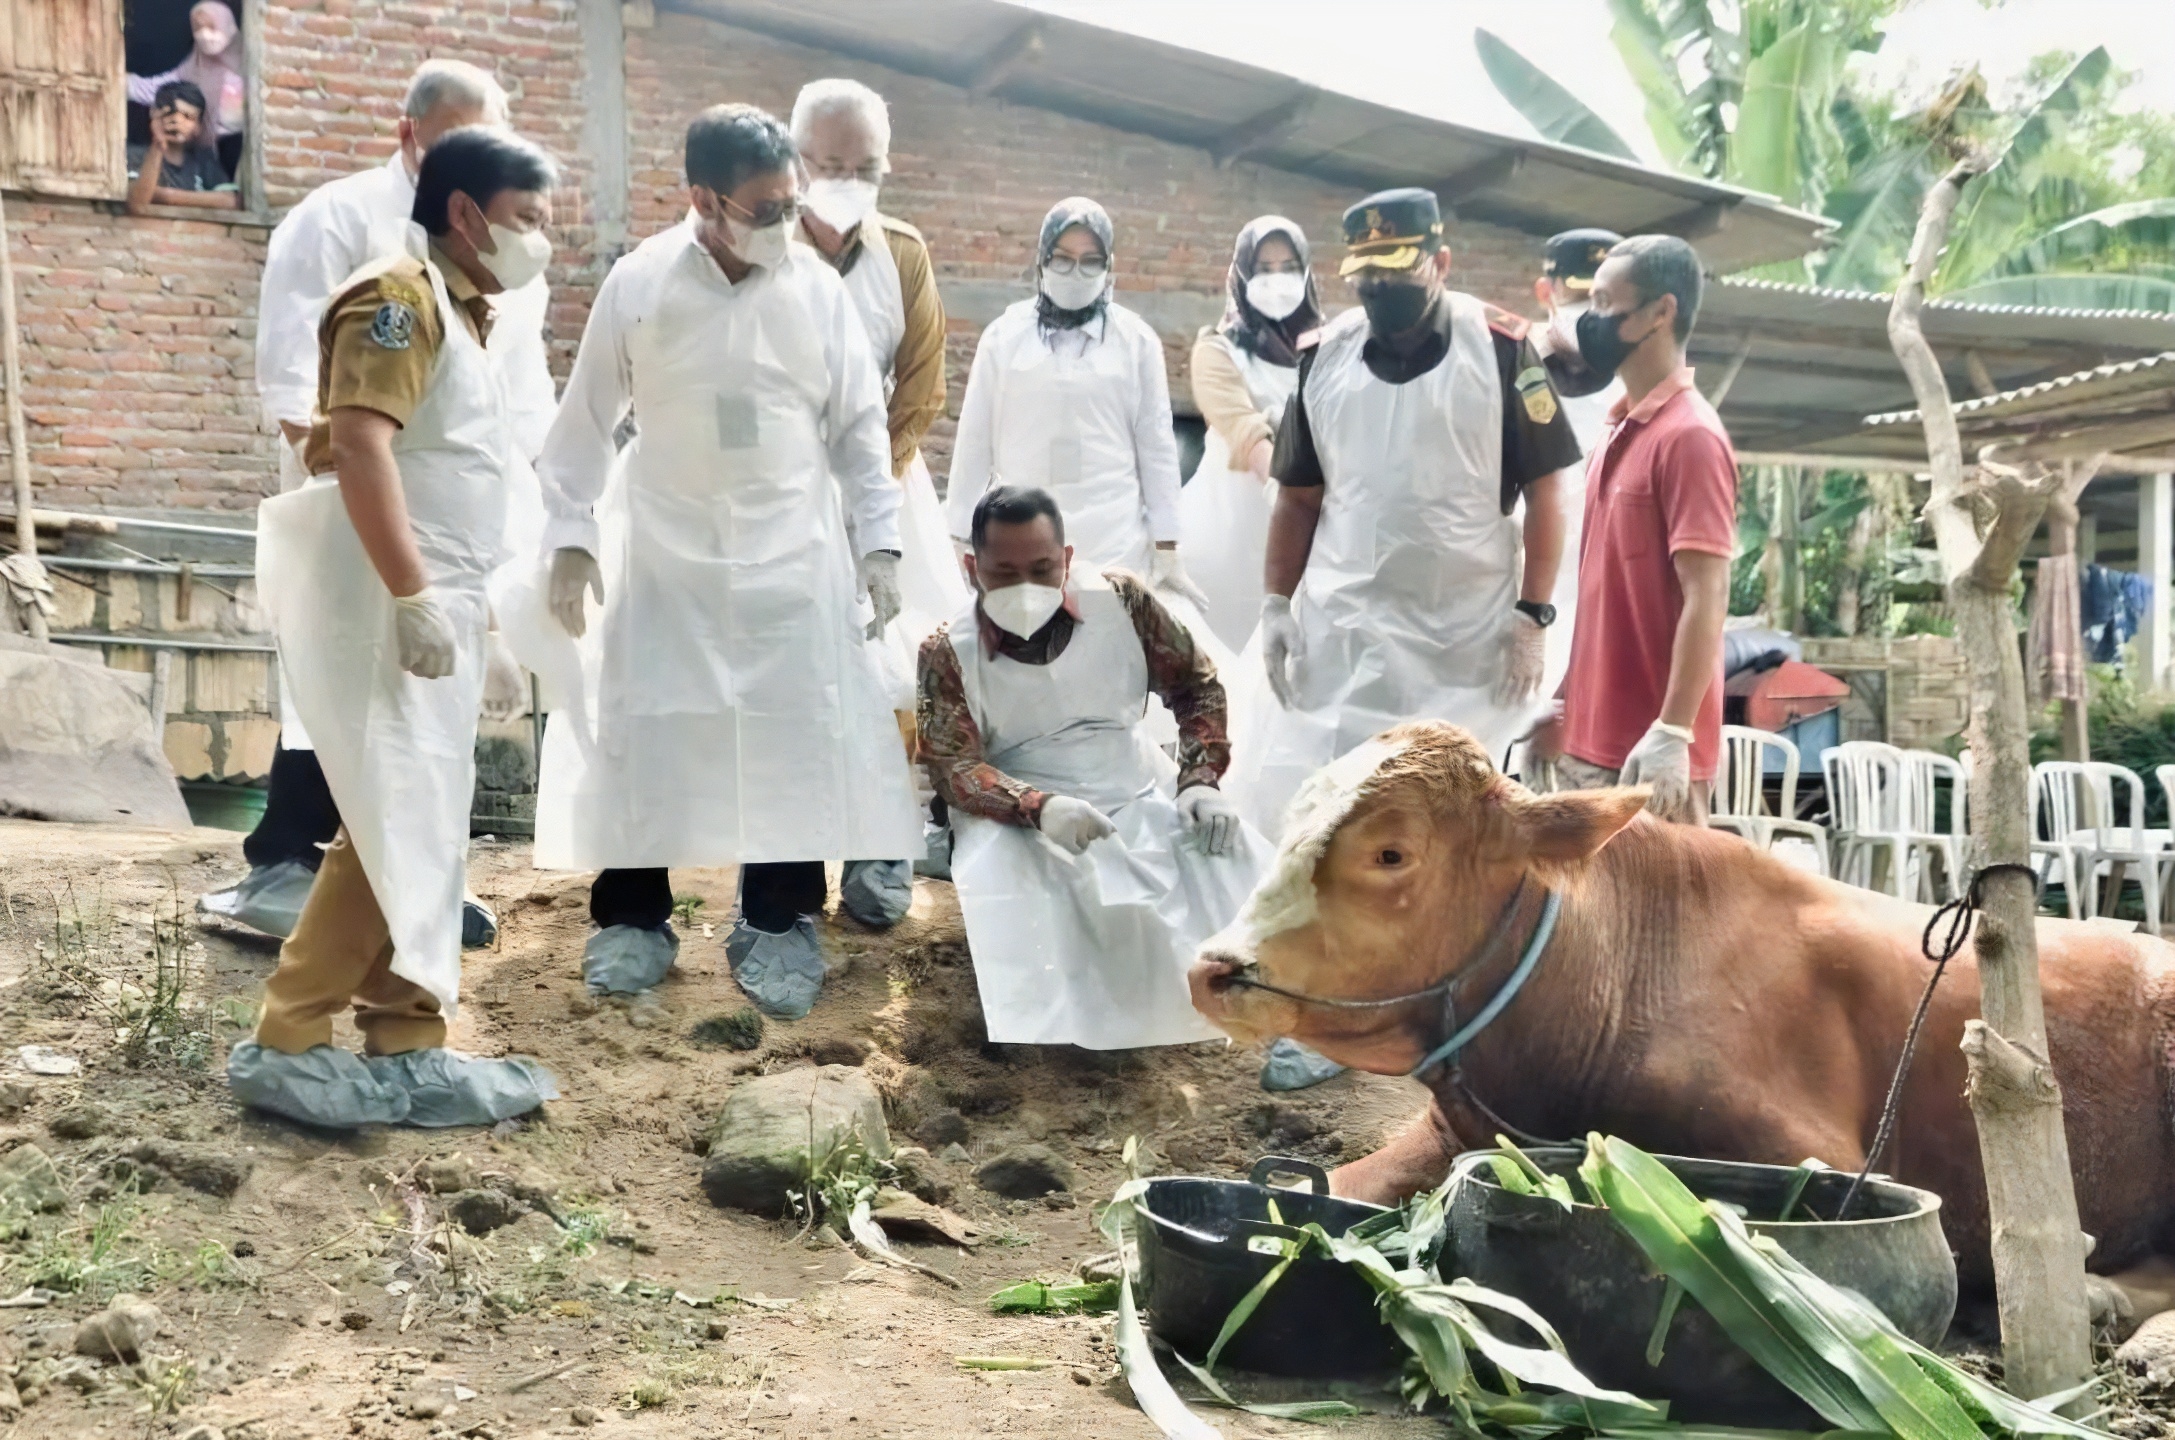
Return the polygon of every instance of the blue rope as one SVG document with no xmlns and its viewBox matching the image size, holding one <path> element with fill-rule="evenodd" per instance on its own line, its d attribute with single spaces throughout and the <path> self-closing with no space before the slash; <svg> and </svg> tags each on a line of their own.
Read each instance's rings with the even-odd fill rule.
<svg viewBox="0 0 2175 1440">
<path fill-rule="evenodd" d="M 1407 1074 L 1414 1078 L 1455 1056 L 1502 1013 L 1530 978 L 1552 936 L 1562 905 L 1560 893 L 1552 890 L 1547 894 L 1543 910 L 1525 951 L 1512 974 L 1478 1014 L 1432 1051 Z"/>
</svg>

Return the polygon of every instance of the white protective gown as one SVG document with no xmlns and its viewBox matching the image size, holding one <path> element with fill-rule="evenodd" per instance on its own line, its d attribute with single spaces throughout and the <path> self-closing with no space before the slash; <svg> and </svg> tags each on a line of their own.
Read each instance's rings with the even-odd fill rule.
<svg viewBox="0 0 2175 1440">
<path fill-rule="evenodd" d="M 903 684 L 903 692 L 894 696 L 897 708 L 911 711 L 914 667 L 919 645 L 934 628 L 972 598 L 947 536 L 943 511 L 925 460 L 917 451 L 904 474 L 898 477 L 902 501 L 899 518 L 901 556 L 898 573 L 903 611 L 885 636 L 890 655 L 889 670 L 895 689 Z M 905 333 L 905 311 L 899 271 L 879 219 L 871 217 L 862 225 L 859 255 L 852 267 L 841 277 L 867 332 L 887 401 L 894 386 L 896 353 Z M 796 229 L 796 239 L 806 244 L 804 235 Z"/>
<path fill-rule="evenodd" d="M 971 368 L 954 443 L 946 510 L 951 536 L 968 538 L 974 506 L 993 483 L 1044 488 L 1057 499 L 1077 565 L 1088 571 L 1122 568 L 1147 578 L 1154 543 L 1179 540 L 1179 472 L 1162 341 L 1139 315 L 1112 300 L 1103 320 L 1045 338 L 1039 331 L 1033 299 L 1016 302 L 983 331 Z"/>
<path fill-rule="evenodd" d="M 429 389 L 392 444 L 426 575 L 454 625 L 457 665 L 452 676 L 423 680 L 401 670 L 392 598 L 361 546 L 332 475 L 262 502 L 258 530 L 258 588 L 280 644 L 288 707 L 299 712 L 315 744 L 327 783 L 392 937 L 395 973 L 431 992 L 450 1019 L 457 1007 L 461 951 L 461 916 L 474 780 L 474 747 L 484 670 L 488 579 L 504 559 L 510 471 L 519 466 L 496 366 L 471 337 L 434 266 L 428 278 L 446 330 Z"/>
<path fill-rule="evenodd" d="M 862 549 L 898 548 L 899 487 L 891 480 L 882 393 L 865 334 L 839 276 L 804 247 L 732 284 L 686 222 L 645 242 L 615 266 L 598 293 L 564 403 L 538 467 L 548 514 L 542 563 L 560 546 L 587 548 L 601 564 L 606 601 L 578 647 L 545 621 L 527 639 L 557 653 L 538 664 L 551 706 L 538 798 L 536 865 L 574 870 L 914 856 L 922 844 L 906 753 L 881 676 L 880 642 L 864 641 L 855 612 L 860 591 L 846 517 Z M 637 435 L 615 458 L 613 434 L 632 407 Z"/>
<path fill-rule="evenodd" d="M 385 163 L 320 185 L 286 214 L 268 240 L 260 297 L 255 376 L 267 420 L 306 426 L 311 423 L 318 395 L 319 330 L 327 303 L 364 265 L 408 247 L 416 184 L 398 150 Z M 549 304 L 549 282 L 540 276 L 521 289 L 493 296 L 494 320 L 484 348 L 497 367 L 507 403 L 514 448 L 525 462 L 539 454 L 557 404 L 542 332 Z M 526 534 L 541 525 L 533 484 L 524 471 L 516 481 L 514 528 Z M 308 479 L 299 450 L 282 440 L 278 447 L 281 491 L 293 490 Z M 312 749 L 307 730 L 293 706 L 283 705 L 281 746 L 291 750 Z"/>
<path fill-rule="evenodd" d="M 1251 821 L 1272 837 L 1281 833 L 1284 808 L 1307 776 L 1383 729 L 1415 719 L 1437 719 L 1465 726 L 1497 761 L 1543 708 L 1542 703 L 1505 711 L 1494 702 L 1522 559 L 1522 527 L 1501 511 L 1501 383 L 1484 307 L 1470 296 L 1447 291 L 1454 318 L 1449 353 L 1433 370 L 1400 386 L 1377 379 L 1363 364 L 1366 315 L 1356 308 L 1331 321 L 1309 371 L 1303 402 L 1326 482 L 1318 528 L 1292 608 L 1304 641 L 1293 709 L 1285 710 L 1264 689 L 1234 729 L 1234 763 L 1226 787 Z"/>
<path fill-rule="evenodd" d="M 1072 856 L 1038 831 L 974 816 L 955 806 L 952 868 L 990 1039 L 998 1043 L 1072 1044 L 1099 1051 L 1215 1039 L 1221 1034 L 1192 1007 L 1185 976 L 1199 945 L 1236 916 L 1271 854 L 1260 836 L 1242 827 L 1231 855 L 1208 857 L 1186 835 L 1172 795 L 1173 766 L 1142 732 L 1148 685 L 1146 657 L 1121 597 L 1099 582 L 1075 588 L 1082 618 L 1064 651 L 1046 667 L 985 654 L 972 605 L 951 622 L 948 632 L 988 763 L 1039 790 L 1086 800 L 1113 820 L 1117 834 L 1093 842 L 1081 856 Z"/>
<path fill-rule="evenodd" d="M 1210 599 L 1204 616 L 1220 641 L 1232 651 L 1244 650 L 1258 622 L 1262 599 L 1265 546 L 1274 493 L 1269 483 L 1231 458 L 1223 438 L 1212 425 L 1208 430 L 1201 463 L 1180 494 L 1181 549 L 1189 575 Z M 1243 377 L 1255 408 L 1268 417 L 1272 437 L 1296 385 L 1297 367 L 1273 364 L 1217 335 Z"/>
</svg>

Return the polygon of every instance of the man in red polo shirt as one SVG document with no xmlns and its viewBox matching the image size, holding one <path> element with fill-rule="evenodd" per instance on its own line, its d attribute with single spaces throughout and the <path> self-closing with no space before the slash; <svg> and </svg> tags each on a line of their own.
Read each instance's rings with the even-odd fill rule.
<svg viewBox="0 0 2175 1440">
<path fill-rule="evenodd" d="M 1674 236 L 1646 235 L 1616 244 L 1594 278 L 1590 309 L 1577 323 L 1580 357 L 1597 374 L 1620 376 L 1626 391 L 1611 412 L 1609 433 L 1589 463 L 1575 627 L 1564 685 L 1558 778 L 1564 789 L 1623 783 L 1653 785 L 1649 809 L 1665 818 L 1703 824 L 1720 755 L 1723 684 L 1721 637 L 1727 612 L 1730 562 L 1735 552 L 1736 459 L 1715 409 L 1695 390 L 1686 352 L 1704 282 L 1693 246 Z"/>
</svg>

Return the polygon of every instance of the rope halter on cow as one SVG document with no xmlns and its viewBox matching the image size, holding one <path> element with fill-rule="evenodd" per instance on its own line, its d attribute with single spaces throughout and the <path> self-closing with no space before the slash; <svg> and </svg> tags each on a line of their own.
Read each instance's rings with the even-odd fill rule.
<svg viewBox="0 0 2175 1440">
<path fill-rule="evenodd" d="M 1382 1009 L 1441 996 L 1446 1024 L 1455 1022 L 1454 991 L 1474 969 L 1486 961 L 1508 936 L 1527 888 L 1527 880 L 1522 876 L 1489 934 L 1469 958 L 1442 979 L 1419 990 L 1380 999 L 1355 999 L 1309 995 L 1280 987 L 1242 973 L 1229 976 L 1225 985 L 1260 991 L 1301 1004 L 1334 1009 L 1359 1010 Z M 1453 1059 L 1505 1010 L 1533 974 L 1552 937 L 1563 904 L 1559 893 L 1552 890 L 1546 892 L 1538 920 L 1516 965 L 1506 981 L 1469 1021 L 1455 1027 L 1447 1038 L 1406 1073 L 1414 1079 Z"/>
</svg>

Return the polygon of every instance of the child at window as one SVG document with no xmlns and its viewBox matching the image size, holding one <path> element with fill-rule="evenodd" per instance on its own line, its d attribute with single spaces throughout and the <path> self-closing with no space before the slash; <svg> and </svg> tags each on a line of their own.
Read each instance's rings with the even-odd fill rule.
<svg viewBox="0 0 2175 1440">
<path fill-rule="evenodd" d="M 208 140 L 205 123 L 206 99 L 199 86 L 187 80 L 171 80 L 160 87 L 153 98 L 152 141 L 131 184 L 127 202 L 130 213 L 142 213 L 151 205 L 238 209 L 239 197 Z"/>
</svg>

